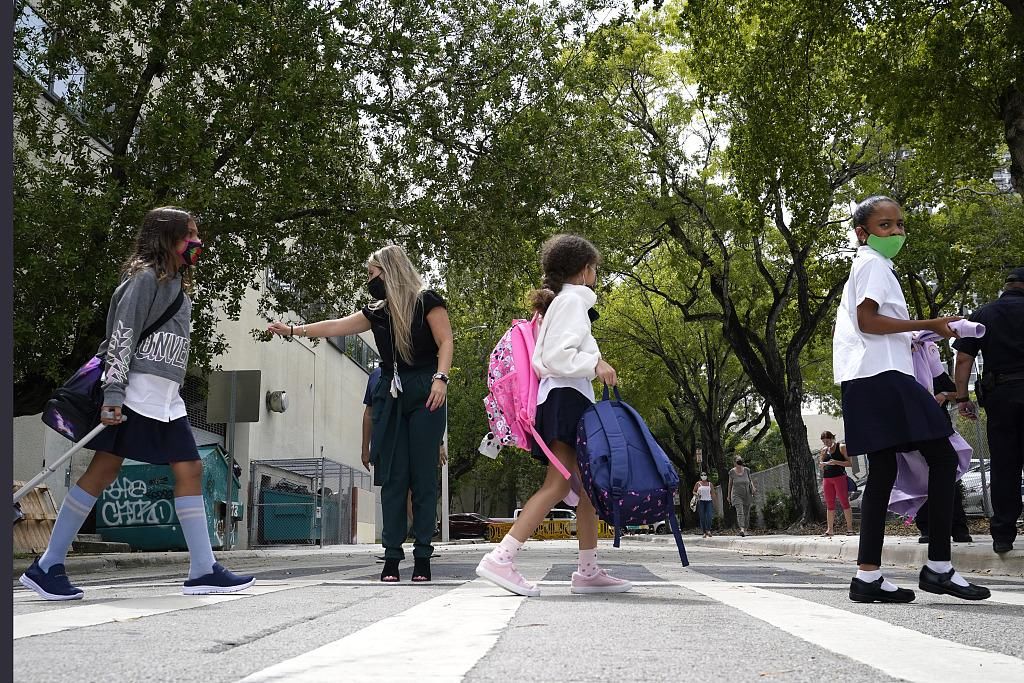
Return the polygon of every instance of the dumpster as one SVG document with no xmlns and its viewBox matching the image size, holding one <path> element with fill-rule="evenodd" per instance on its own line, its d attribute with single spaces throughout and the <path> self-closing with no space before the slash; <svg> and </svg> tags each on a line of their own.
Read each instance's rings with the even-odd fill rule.
<svg viewBox="0 0 1024 683">
<path fill-rule="evenodd" d="M 310 543 L 319 538 L 319 529 L 315 526 L 316 500 L 315 495 L 307 490 L 284 490 L 280 483 L 278 488 L 266 488 L 261 490 L 259 496 L 260 518 L 258 539 L 261 544 L 282 543 Z"/>
<path fill-rule="evenodd" d="M 116 480 L 101 494 L 96 506 L 96 529 L 105 541 L 127 543 L 135 550 L 157 551 L 172 550 L 186 550 L 187 546 L 174 507 L 174 480 L 170 465 L 154 465 L 126 459 Z M 226 529 L 230 529 L 232 547 L 237 543 L 236 522 L 244 517 L 244 505 L 238 502 L 240 480 L 232 474 L 232 502 L 227 501 L 228 464 L 225 451 L 218 445 L 200 446 L 199 451 L 204 466 L 202 486 L 211 543 L 215 549 L 223 549 Z"/>
</svg>

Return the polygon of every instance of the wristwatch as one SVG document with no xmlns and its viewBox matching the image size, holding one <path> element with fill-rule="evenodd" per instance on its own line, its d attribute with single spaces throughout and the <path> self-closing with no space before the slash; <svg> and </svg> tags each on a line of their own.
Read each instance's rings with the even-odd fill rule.
<svg viewBox="0 0 1024 683">
<path fill-rule="evenodd" d="M 432 375 L 432 380 L 442 380 L 446 385 L 449 381 L 449 376 L 445 373 L 439 372 Z"/>
</svg>

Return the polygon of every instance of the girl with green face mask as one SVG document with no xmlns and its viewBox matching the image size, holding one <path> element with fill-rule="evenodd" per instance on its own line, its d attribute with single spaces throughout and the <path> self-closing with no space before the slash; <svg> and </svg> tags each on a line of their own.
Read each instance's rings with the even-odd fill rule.
<svg viewBox="0 0 1024 683">
<path fill-rule="evenodd" d="M 957 336 L 948 324 L 960 318 L 948 317 L 929 320 L 912 320 L 892 262 L 906 241 L 902 209 L 892 198 L 877 196 L 862 201 L 854 213 L 854 228 L 860 244 L 840 301 L 833 338 L 834 381 L 841 386 L 844 426 L 849 454 L 868 454 L 869 474 L 861 504 L 862 514 L 857 574 L 851 581 L 850 598 L 856 602 L 906 603 L 915 599 L 913 591 L 897 587 L 883 577 L 880 569 L 886 512 L 897 473 L 897 452 L 919 451 L 928 465 L 929 522 L 932 526 L 927 563 L 921 570 L 919 586 L 924 591 L 972 600 L 988 598 L 989 590 L 966 582 L 952 567 L 950 538 L 957 455 L 949 440 L 951 424 L 930 393 L 915 380 L 911 351 L 912 331 L 930 330 L 945 338 Z"/>
</svg>

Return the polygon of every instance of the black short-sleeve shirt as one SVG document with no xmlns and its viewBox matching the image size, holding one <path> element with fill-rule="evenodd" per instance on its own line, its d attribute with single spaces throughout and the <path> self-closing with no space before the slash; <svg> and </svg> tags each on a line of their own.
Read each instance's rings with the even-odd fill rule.
<svg viewBox="0 0 1024 683">
<path fill-rule="evenodd" d="M 969 316 L 969 320 L 982 323 L 986 326 L 986 334 L 980 338 L 960 338 L 954 341 L 954 348 L 975 357 L 979 351 L 983 354 L 985 363 L 985 372 L 1004 373 L 1024 371 L 1024 290 L 1010 289 L 1003 292 L 1000 298 L 985 305 Z"/>
<path fill-rule="evenodd" d="M 412 324 L 413 361 L 409 364 L 399 357 L 398 364 L 399 371 L 406 369 L 416 369 L 430 366 L 436 363 L 438 350 L 426 316 L 436 307 L 448 307 L 442 297 L 432 290 L 424 290 L 420 295 L 415 306 Z M 367 306 L 361 310 L 369 321 L 381 360 L 381 367 L 385 376 L 392 376 L 394 363 L 394 347 L 391 335 L 391 319 L 386 305 L 374 310 Z"/>
</svg>

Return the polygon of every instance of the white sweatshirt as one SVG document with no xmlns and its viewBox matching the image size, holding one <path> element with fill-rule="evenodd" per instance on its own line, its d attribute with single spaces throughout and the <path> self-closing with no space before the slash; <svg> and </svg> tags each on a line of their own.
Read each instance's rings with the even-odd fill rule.
<svg viewBox="0 0 1024 683">
<path fill-rule="evenodd" d="M 538 398 L 538 405 L 542 403 L 551 389 L 558 387 L 573 387 L 593 402 L 594 398 L 592 381 L 596 376 L 596 366 L 602 355 L 592 334 L 588 311 L 596 302 L 596 294 L 586 286 L 565 284 L 552 302 L 543 318 L 532 358 L 532 365 L 541 383 Z"/>
</svg>

